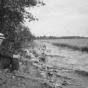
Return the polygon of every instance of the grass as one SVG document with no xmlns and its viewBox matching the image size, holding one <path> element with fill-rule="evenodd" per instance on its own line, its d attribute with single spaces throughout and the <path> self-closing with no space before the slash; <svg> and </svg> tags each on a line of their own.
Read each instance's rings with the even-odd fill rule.
<svg viewBox="0 0 88 88">
<path fill-rule="evenodd" d="M 88 72 L 83 70 L 75 70 L 75 73 L 79 74 L 83 76 L 88 76 Z"/>
<path fill-rule="evenodd" d="M 81 47 L 72 45 L 61 43 L 53 43 L 53 45 L 62 47 L 70 49 L 76 50 L 84 52 L 88 52 L 88 46 L 83 46 Z"/>
<path fill-rule="evenodd" d="M 75 50 L 81 51 L 84 52 L 88 52 L 88 38 L 82 38 L 80 39 L 42 39 L 41 41 L 49 43 L 52 43 L 53 45 L 61 47 L 70 49 Z"/>
<path fill-rule="evenodd" d="M 88 52 L 88 47 L 84 46 L 86 47 L 82 47 L 81 50 L 82 51 Z"/>
<path fill-rule="evenodd" d="M 43 41 L 51 43 L 63 44 L 67 44 L 68 46 L 68 44 L 72 46 L 82 47 L 87 46 L 88 46 L 88 38 L 84 39 L 86 38 L 82 39 L 53 39 L 41 40 Z"/>
</svg>

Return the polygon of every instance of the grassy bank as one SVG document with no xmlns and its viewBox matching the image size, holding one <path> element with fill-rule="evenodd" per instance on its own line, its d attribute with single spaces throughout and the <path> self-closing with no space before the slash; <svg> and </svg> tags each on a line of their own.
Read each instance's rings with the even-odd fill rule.
<svg viewBox="0 0 88 88">
<path fill-rule="evenodd" d="M 88 52 L 88 46 L 81 46 L 83 47 L 75 46 L 63 43 L 53 43 L 53 45 L 66 48 L 76 50 L 84 52 Z"/>
<path fill-rule="evenodd" d="M 88 72 L 84 70 L 78 70 L 80 69 L 76 70 L 75 69 L 75 73 L 79 74 L 83 76 L 88 76 Z"/>
</svg>

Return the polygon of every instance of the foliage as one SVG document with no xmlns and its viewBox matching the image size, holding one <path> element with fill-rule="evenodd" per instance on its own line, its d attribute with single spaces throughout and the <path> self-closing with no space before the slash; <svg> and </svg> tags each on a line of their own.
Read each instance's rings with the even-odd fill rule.
<svg viewBox="0 0 88 88">
<path fill-rule="evenodd" d="M 30 7 L 35 6 L 37 5 L 37 1 L 35 0 L 0 0 L 0 33 L 3 33 L 5 37 L 5 39 L 2 44 L 3 49 L 4 47 L 5 52 L 8 51 L 6 52 L 11 51 L 9 52 L 14 53 L 15 51 L 16 49 L 16 51 L 21 49 L 22 43 L 23 43 L 28 40 L 30 41 L 33 37 L 33 36 L 28 28 L 23 26 L 22 23 L 24 23 L 24 18 L 31 20 L 35 20 L 35 19 L 32 15 L 32 14 L 25 11 L 25 7 Z"/>
<path fill-rule="evenodd" d="M 88 37 L 78 36 L 63 36 L 59 37 L 55 36 L 47 36 L 43 35 L 45 36 L 39 36 L 35 38 L 38 39 L 84 39 L 88 38 Z"/>
<path fill-rule="evenodd" d="M 75 50 L 81 51 L 84 52 L 88 52 L 88 46 L 84 46 L 80 47 L 81 46 L 72 45 L 64 43 L 52 43 L 53 45 L 61 47 L 70 49 Z"/>
</svg>

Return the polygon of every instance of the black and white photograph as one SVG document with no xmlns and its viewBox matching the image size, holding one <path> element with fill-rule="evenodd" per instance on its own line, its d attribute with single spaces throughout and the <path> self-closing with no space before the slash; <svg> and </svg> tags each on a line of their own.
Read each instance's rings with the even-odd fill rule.
<svg viewBox="0 0 88 88">
<path fill-rule="evenodd" d="M 88 88 L 88 0 L 0 0 L 0 88 Z"/>
</svg>

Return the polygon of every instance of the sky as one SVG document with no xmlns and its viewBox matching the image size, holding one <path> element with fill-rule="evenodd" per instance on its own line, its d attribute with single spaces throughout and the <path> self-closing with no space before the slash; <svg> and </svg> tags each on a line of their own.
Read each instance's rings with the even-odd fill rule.
<svg viewBox="0 0 88 88">
<path fill-rule="evenodd" d="M 24 23 L 31 29 L 32 33 L 36 36 L 44 36 L 42 35 L 51 36 L 83 36 L 88 37 L 88 0 L 43 0 L 46 4 L 47 5 L 43 6 L 33 8 L 32 7 L 29 11 L 40 20 L 36 21 L 26 22 Z"/>
</svg>

